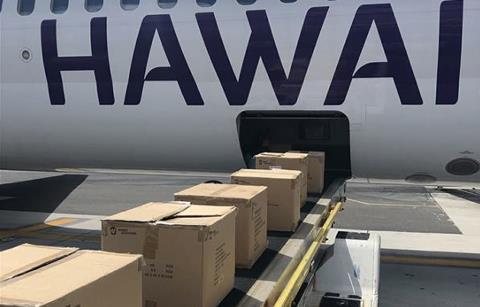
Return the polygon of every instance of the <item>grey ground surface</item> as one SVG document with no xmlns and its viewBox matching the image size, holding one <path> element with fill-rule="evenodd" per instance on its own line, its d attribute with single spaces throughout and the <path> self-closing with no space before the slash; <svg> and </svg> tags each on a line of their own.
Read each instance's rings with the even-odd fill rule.
<svg viewBox="0 0 480 307">
<path fill-rule="evenodd" d="M 75 173 L 71 174 L 30 172 L 17 172 L 1 171 L 0 176 L 0 210 L 11 210 L 100 215 L 109 215 L 151 201 L 171 201 L 174 193 L 190 186 L 210 180 L 228 182 L 228 177 L 217 174 L 174 173 L 165 175 L 157 175 L 102 173 Z M 336 227 L 354 229 L 446 233 L 461 233 L 423 186 L 406 186 L 348 183 L 347 188 L 348 196 L 345 209 L 336 221 Z"/>
<path fill-rule="evenodd" d="M 369 230 L 384 230 L 393 231 L 446 233 L 457 234 L 461 233 L 459 230 L 429 193 L 426 188 L 419 186 L 384 185 L 356 183 L 349 183 L 347 186 L 347 201 L 345 204 L 345 211 L 336 219 L 336 228 L 343 228 Z"/>
<path fill-rule="evenodd" d="M 109 215 L 152 201 L 164 201 L 173 200 L 173 194 L 190 186 L 210 180 L 220 180 L 228 183 L 228 177 L 215 175 L 201 175 L 187 173 L 183 174 L 153 175 L 86 173 L 65 174 L 61 173 L 41 173 L 0 171 L 0 210 L 11 210 L 100 215 Z"/>
<path fill-rule="evenodd" d="M 465 306 L 470 307 L 480 306 L 480 269 L 442 267 L 436 267 L 412 265 L 382 264 L 381 266 L 379 306 L 384 307 L 395 307 L 400 306 L 419 307 L 432 306 L 452 307 L 456 306 L 461 307 Z"/>
<path fill-rule="evenodd" d="M 99 248 L 98 218 L 93 217 L 113 214 L 149 201 L 167 201 L 173 199 L 173 193 L 193 185 L 209 180 L 228 182 L 228 174 L 186 173 L 134 174 L 85 172 L 77 173 L 56 173 L 0 171 L 0 230 L 40 222 L 54 213 L 57 218 L 75 216 L 76 222 L 70 228 L 54 227 L 42 233 L 63 236 L 67 230 L 87 236 L 84 242 L 57 241 L 59 245 L 77 245 L 86 248 Z M 449 249 L 460 251 L 479 243 L 476 239 L 480 230 L 480 194 L 472 190 L 434 190 L 419 186 L 400 186 L 389 183 L 381 184 L 371 184 L 352 182 L 347 185 L 347 203 L 336 221 L 336 228 L 367 230 L 376 230 L 384 236 L 383 244 L 391 249 L 403 250 L 408 254 L 411 250 L 418 249 L 428 252 Z M 381 266 L 380 285 L 380 306 L 480 306 L 480 269 L 454 267 L 394 264 L 383 262 Z M 7 239 L 0 241 L 0 250 L 26 242 L 44 244 L 45 240 L 33 236 L 14 241 Z"/>
</svg>

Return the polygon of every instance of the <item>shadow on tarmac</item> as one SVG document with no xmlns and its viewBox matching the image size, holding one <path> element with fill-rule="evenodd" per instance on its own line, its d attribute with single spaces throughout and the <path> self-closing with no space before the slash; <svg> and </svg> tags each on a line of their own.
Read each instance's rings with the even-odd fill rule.
<svg viewBox="0 0 480 307">
<path fill-rule="evenodd" d="M 0 184 L 0 210 L 26 211 L 43 212 L 49 213 L 54 212 L 57 207 L 61 204 L 63 200 L 81 184 L 87 179 L 87 175 L 69 174 L 32 180 L 5 184 Z"/>
</svg>

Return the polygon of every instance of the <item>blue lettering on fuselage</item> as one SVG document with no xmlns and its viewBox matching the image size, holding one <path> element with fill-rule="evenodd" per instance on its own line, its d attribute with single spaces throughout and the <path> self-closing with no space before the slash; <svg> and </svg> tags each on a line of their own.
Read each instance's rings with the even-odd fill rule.
<svg viewBox="0 0 480 307">
<path fill-rule="evenodd" d="M 252 30 L 238 80 L 234 72 L 227 54 L 215 17 L 213 13 L 200 13 L 196 15 L 198 24 L 211 61 L 214 67 L 228 101 L 230 105 L 245 105 L 247 101 L 260 60 L 262 60 L 278 101 L 280 105 L 294 105 L 297 101 L 322 27 L 329 7 L 319 7 L 310 9 L 307 13 L 298 42 L 292 63 L 289 76 L 285 73 L 272 32 L 267 15 L 265 11 L 247 11 L 247 17 Z"/>
<path fill-rule="evenodd" d="M 91 44 L 92 56 L 77 56 L 59 57 L 58 53 L 56 33 L 56 20 L 46 20 L 41 23 L 41 36 L 42 52 L 45 72 L 47 80 L 50 99 L 52 105 L 65 105 L 65 97 L 62 78 L 61 71 L 94 71 L 96 80 L 98 97 L 100 105 L 110 105 L 114 104 L 114 98 L 113 85 L 108 54 L 106 17 L 101 18 L 93 18 L 91 21 Z"/>
<path fill-rule="evenodd" d="M 457 103 L 459 94 L 459 88 L 461 61 L 463 29 L 463 0 L 456 0 L 452 1 L 446 1 L 441 4 L 440 15 L 439 60 L 438 58 L 437 89 L 436 104 L 441 105 L 452 105 Z"/>
<path fill-rule="evenodd" d="M 421 105 L 423 102 L 404 43 L 393 12 L 392 8 L 390 4 L 379 4 L 377 5 L 363 5 L 359 7 L 355 16 L 346 41 L 325 102 L 326 105 L 341 105 L 345 100 L 351 83 L 353 78 L 392 78 L 396 86 L 402 104 L 407 105 Z M 371 28 L 375 21 L 382 45 L 388 62 L 378 62 L 365 64 L 355 72 L 360 56 Z"/>
<path fill-rule="evenodd" d="M 200 33 L 229 105 L 246 105 L 259 64 L 263 63 L 279 105 L 295 105 L 298 99 L 321 31 L 328 12 L 329 7 L 314 7 L 307 11 L 288 76 L 280 58 L 266 10 L 254 10 L 245 12 L 251 32 L 238 79 L 231 65 L 214 13 L 197 13 L 196 18 Z M 360 6 L 355 15 L 342 51 L 325 100 L 324 105 L 342 105 L 346 99 L 352 80 L 358 78 L 392 78 L 395 85 L 402 105 L 422 105 L 423 101 L 393 9 L 390 4 L 371 4 Z M 141 101 L 145 82 L 176 81 L 187 105 L 205 105 L 183 52 L 170 16 L 166 14 L 145 16 L 139 30 L 131 63 L 124 105 L 138 105 Z M 65 105 L 65 96 L 61 71 L 94 71 L 99 105 L 111 105 L 115 103 L 107 42 L 107 17 L 94 17 L 90 25 L 91 55 L 60 57 L 57 50 L 56 20 L 44 20 L 41 25 L 41 40 L 44 65 L 51 105 Z M 436 105 L 452 105 L 458 102 L 461 63 L 463 24 L 463 0 L 446 0 L 440 5 L 439 44 Z M 367 38 L 374 22 L 375 23 L 387 61 L 368 63 L 356 69 Z M 147 66 L 153 42 L 157 34 L 168 59 L 169 66 L 156 67 L 147 72 Z"/>
<path fill-rule="evenodd" d="M 127 87 L 125 101 L 125 105 L 138 105 L 140 102 L 144 84 L 145 81 L 177 81 L 187 105 L 203 105 L 204 103 L 192 74 L 189 68 L 175 32 L 173 24 L 169 15 L 149 15 L 144 18 L 142 22 L 136 44 L 131 66 L 130 75 Z M 170 65 L 169 67 L 154 67 L 145 77 L 145 73 L 152 44 L 156 33 L 158 33 Z"/>
</svg>

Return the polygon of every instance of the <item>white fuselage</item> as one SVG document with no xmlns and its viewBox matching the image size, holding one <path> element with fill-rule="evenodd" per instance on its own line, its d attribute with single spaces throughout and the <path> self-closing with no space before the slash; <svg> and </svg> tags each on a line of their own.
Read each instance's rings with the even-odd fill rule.
<svg viewBox="0 0 480 307">
<path fill-rule="evenodd" d="M 359 177 L 403 179 L 414 174 L 427 174 L 441 180 L 480 182 L 480 173 L 463 176 L 449 174 L 444 167 L 457 157 L 480 161 L 479 123 L 480 95 L 480 1 L 356 0 L 328 1 L 304 0 L 284 4 L 278 0 L 262 0 L 250 5 L 239 5 L 236 0 L 222 0 L 210 7 L 199 7 L 194 0 L 183 0 L 171 9 L 160 8 L 155 0 L 143 0 L 137 9 L 127 11 L 121 8 L 119 1 L 105 1 L 102 9 L 94 13 L 86 12 L 83 1 L 72 1 L 64 14 L 52 14 L 49 1 L 38 1 L 32 14 L 24 16 L 17 15 L 17 1 L 4 0 L 0 15 L 0 168 L 14 169 L 101 168 L 231 170 L 244 166 L 239 142 L 236 119 L 242 111 L 254 110 L 311 111 L 335 110 L 344 113 L 349 119 L 352 175 Z M 326 13 L 324 20 L 315 15 L 308 26 L 313 28 L 323 21 L 308 64 L 303 83 L 291 86 L 299 90 L 298 97 L 284 99 L 275 94 L 264 59 L 259 60 L 246 100 L 231 89 L 229 99 L 212 59 L 219 53 L 213 30 L 198 20 L 211 21 L 212 15 L 197 13 L 213 13 L 231 67 L 238 80 L 252 31 L 252 23 L 263 21 L 262 16 L 267 17 L 284 71 L 289 75 L 307 13 L 315 8 Z M 97 18 L 96 32 L 105 22 L 107 50 L 99 50 L 99 60 L 108 60 L 113 96 L 109 95 L 108 85 L 99 91 L 93 69 L 60 71 L 64 100 L 59 99 L 58 85 L 47 78 L 45 58 L 54 48 L 48 35 L 55 34 L 59 57 L 92 57 L 91 34 L 92 18 Z M 179 55 L 176 49 L 166 50 L 165 45 L 176 44 L 165 30 L 162 42 L 155 31 L 144 72 L 138 73 L 148 79 L 140 84 L 132 77 L 141 65 L 141 48 L 149 45 L 147 24 L 162 20 L 157 26 L 164 30 L 169 19 L 194 82 L 172 68 Z M 354 66 L 354 74 L 342 100 L 342 90 L 331 87 L 340 63 L 353 56 L 348 44 L 359 46 L 361 53 Z M 353 40 L 358 39 L 366 21 L 370 21 L 364 45 Z M 156 71 L 162 76 L 146 77 L 156 67 L 167 67 Z M 369 63 L 388 63 L 390 71 L 378 66 Z M 175 75 L 188 85 L 183 90 Z M 455 84 L 455 71 L 459 68 L 459 83 Z M 405 54 L 411 66 L 410 74 L 405 61 Z M 129 86 L 133 98 L 126 97 Z M 96 33 L 97 39 L 101 41 L 103 35 Z M 442 34 L 442 4 L 444 25 Z"/>
</svg>

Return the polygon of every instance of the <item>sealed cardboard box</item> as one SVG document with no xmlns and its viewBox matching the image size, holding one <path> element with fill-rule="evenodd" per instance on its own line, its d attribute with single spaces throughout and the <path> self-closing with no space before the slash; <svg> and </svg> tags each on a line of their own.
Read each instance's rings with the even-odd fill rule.
<svg viewBox="0 0 480 307">
<path fill-rule="evenodd" d="M 233 287 L 235 266 L 235 222 L 236 208 L 219 206 L 198 206 L 175 203 L 150 203 L 112 216 L 102 220 L 102 250 L 125 253 L 143 253 L 147 266 L 143 277 L 144 292 L 144 306 L 217 306 Z"/>
<path fill-rule="evenodd" d="M 322 193 L 324 186 L 325 159 L 325 153 L 321 152 L 309 151 L 308 154 L 308 175 L 307 188 L 309 193 Z"/>
<path fill-rule="evenodd" d="M 237 184 L 254 185 L 267 186 L 268 197 L 267 230 L 286 231 L 295 231 L 300 217 L 300 202 L 301 180 L 301 171 L 278 169 L 269 170 L 255 169 L 242 169 L 232 174 L 231 179 L 232 183 Z"/>
<path fill-rule="evenodd" d="M 0 284 L 0 306 L 6 306 L 39 307 L 43 306 L 54 307 L 76 306 L 109 307 L 142 307 L 142 276 L 143 260 L 141 255 L 116 254 L 98 251 L 76 251 L 72 249 L 53 248 L 42 246 L 23 245 L 13 249 L 5 251 L 0 253 L 3 280 Z M 26 261 L 21 265 L 20 259 Z"/>
<path fill-rule="evenodd" d="M 251 268 L 257 259 L 259 258 L 266 248 L 267 244 L 267 188 L 263 186 L 255 186 L 224 184 L 201 184 L 174 194 L 175 200 L 191 202 L 193 204 L 223 206 L 234 206 L 239 208 L 236 219 L 236 245 L 235 252 L 236 266 L 243 268 Z"/>
<path fill-rule="evenodd" d="M 313 193 L 318 194 L 323 192 L 324 184 L 325 162 L 325 152 L 309 151 L 307 152 L 302 152 L 308 154 L 308 158 L 307 159 L 308 163 L 307 184 L 307 189 L 308 193 Z"/>
<path fill-rule="evenodd" d="M 301 181 L 301 207 L 305 204 L 307 197 L 307 188 L 308 182 L 307 178 L 308 170 L 308 154 L 296 152 L 278 153 L 268 152 L 264 152 L 259 154 L 255 156 L 256 164 L 256 169 L 278 169 L 297 170 L 302 172 Z"/>
</svg>

